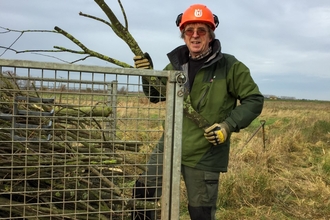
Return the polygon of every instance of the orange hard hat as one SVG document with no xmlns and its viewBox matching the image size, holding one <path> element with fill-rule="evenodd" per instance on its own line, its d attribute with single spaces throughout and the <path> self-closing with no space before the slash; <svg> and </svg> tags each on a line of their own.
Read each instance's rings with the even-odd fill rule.
<svg viewBox="0 0 330 220">
<path fill-rule="evenodd" d="M 190 23 L 202 22 L 205 23 L 209 24 L 213 31 L 218 26 L 219 20 L 218 22 L 218 17 L 211 12 L 205 5 L 199 4 L 194 4 L 189 7 L 185 12 L 178 15 L 176 22 L 177 26 L 182 30 L 183 29 L 185 24 Z"/>
</svg>

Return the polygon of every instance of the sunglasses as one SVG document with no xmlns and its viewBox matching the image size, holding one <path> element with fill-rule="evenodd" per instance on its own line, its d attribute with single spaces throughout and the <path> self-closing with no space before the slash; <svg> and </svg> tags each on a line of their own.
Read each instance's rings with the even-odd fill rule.
<svg viewBox="0 0 330 220">
<path fill-rule="evenodd" d="M 191 36 L 192 36 L 196 31 L 199 36 L 203 36 L 206 35 L 207 31 L 205 28 L 199 28 L 195 29 L 193 28 L 189 28 L 185 30 L 184 33 L 186 35 L 190 37 Z"/>
</svg>

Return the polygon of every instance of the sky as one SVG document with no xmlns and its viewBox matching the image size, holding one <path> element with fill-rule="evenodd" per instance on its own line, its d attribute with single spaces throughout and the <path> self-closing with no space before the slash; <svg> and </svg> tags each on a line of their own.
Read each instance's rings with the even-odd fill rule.
<svg viewBox="0 0 330 220">
<path fill-rule="evenodd" d="M 233 0 L 229 1 L 207 0 L 197 2 L 189 0 L 182 1 L 174 0 L 159 1 L 153 0 L 121 0 L 122 4 L 125 10 L 128 22 L 128 29 L 144 52 L 148 52 L 151 56 L 156 70 L 162 70 L 169 62 L 166 54 L 178 46 L 184 43 L 175 24 L 176 16 L 183 12 L 192 4 L 201 3 L 206 5 L 212 12 L 218 16 L 220 23 L 215 32 L 216 38 L 220 40 L 223 53 L 232 54 L 239 60 L 249 67 L 252 76 L 264 95 L 269 95 L 293 97 L 300 99 L 323 100 L 330 101 L 330 0 L 287 0 L 283 1 L 263 0 Z M 0 26 L 16 30 L 52 30 L 56 26 L 65 30 L 77 38 L 90 49 L 132 65 L 134 55 L 126 44 L 114 34 L 111 28 L 103 23 L 78 15 L 81 12 L 107 20 L 105 14 L 93 0 L 58 0 L 54 1 L 36 0 L 23 1 L 19 0 L 0 0 Z M 24 33 L 11 48 L 18 50 L 37 49 L 53 49 L 53 46 L 61 46 L 71 49 L 79 48 L 66 38 L 58 34 L 46 33 Z M 0 48 L 0 59 L 15 59 L 54 62 L 62 62 L 56 58 L 29 53 L 17 54 Z M 0 29 L 0 46 L 9 47 L 17 38 L 20 34 L 16 32 L 4 33 L 5 29 Z M 113 0 L 104 0 L 122 23 L 124 20 L 118 2 Z M 93 58 L 90 58 L 77 64 L 117 67 L 112 64 Z M 68 53 L 47 54 L 70 62 L 82 57 Z"/>
</svg>

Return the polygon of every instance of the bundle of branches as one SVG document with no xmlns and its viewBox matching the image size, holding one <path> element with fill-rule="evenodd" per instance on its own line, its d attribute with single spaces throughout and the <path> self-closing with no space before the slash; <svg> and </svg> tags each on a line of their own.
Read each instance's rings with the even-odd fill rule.
<svg viewBox="0 0 330 220">
<path fill-rule="evenodd" d="M 106 106 L 96 106 L 87 108 L 86 106 L 75 107 L 51 103 L 30 103 L 26 100 L 41 98 L 37 92 L 25 91 L 20 89 L 15 80 L 10 74 L 0 73 L 0 205 L 0 217 L 12 217 L 25 215 L 28 220 L 37 214 L 48 216 L 52 214 L 62 220 L 64 215 L 68 220 L 72 214 L 72 219 L 109 219 L 110 214 L 112 219 L 117 215 L 123 215 L 123 210 L 134 204 L 128 199 L 131 195 L 122 191 L 120 185 L 124 176 L 120 167 L 124 160 L 122 155 L 116 152 L 118 143 L 107 140 L 106 135 L 102 133 L 102 127 L 97 119 L 109 116 L 111 109 Z M 27 113 L 23 115 L 15 115 L 15 104 L 18 111 Z M 39 112 L 39 114 L 30 114 L 27 112 Z M 131 162 L 125 158 L 125 163 Z M 29 97 L 19 99 L 16 97 Z"/>
</svg>

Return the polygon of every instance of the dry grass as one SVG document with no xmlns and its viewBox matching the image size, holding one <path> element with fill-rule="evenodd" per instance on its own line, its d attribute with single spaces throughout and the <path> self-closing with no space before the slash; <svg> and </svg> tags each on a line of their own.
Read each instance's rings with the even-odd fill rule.
<svg viewBox="0 0 330 220">
<path fill-rule="evenodd" d="M 266 101 L 264 109 L 260 117 L 247 128 L 232 136 L 232 145 L 229 172 L 221 175 L 220 179 L 221 183 L 218 202 L 217 219 L 248 219 L 319 219 L 330 220 L 330 102 L 302 101 Z M 265 131 L 266 142 L 264 148 L 261 128 L 253 139 L 246 146 L 246 141 L 258 127 L 260 124 L 259 120 L 266 120 Z M 184 204 L 182 210 L 182 219 L 189 219 Z M 181 199 L 185 202 L 185 195 L 183 194 Z"/>
<path fill-rule="evenodd" d="M 262 114 L 250 126 L 239 133 L 233 134 L 229 169 L 228 173 L 222 174 L 220 178 L 221 183 L 219 193 L 217 219 L 235 220 L 240 219 L 252 220 L 256 219 L 271 220 L 283 219 L 288 220 L 313 219 L 326 220 L 330 219 L 330 102 L 304 101 L 277 101 L 266 100 Z M 118 107 L 118 114 L 124 115 L 129 118 L 130 127 L 139 131 L 136 137 L 149 144 L 143 146 L 142 151 L 146 153 L 140 159 L 141 164 L 146 161 L 151 150 L 161 134 L 162 127 L 159 123 L 133 121 L 132 118 L 139 117 L 164 116 L 157 109 L 165 107 L 148 103 L 145 99 L 141 98 L 132 102 L 122 101 Z M 188 220 L 187 202 L 184 183 L 181 182 L 181 219 Z M 246 142 L 260 125 L 260 120 L 266 120 L 265 129 L 265 148 L 264 146 L 262 128 L 247 145 Z M 127 132 L 123 131 L 119 134 L 124 138 Z M 147 130 L 137 129 L 147 126 Z"/>
</svg>

